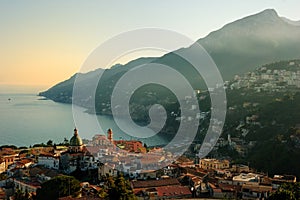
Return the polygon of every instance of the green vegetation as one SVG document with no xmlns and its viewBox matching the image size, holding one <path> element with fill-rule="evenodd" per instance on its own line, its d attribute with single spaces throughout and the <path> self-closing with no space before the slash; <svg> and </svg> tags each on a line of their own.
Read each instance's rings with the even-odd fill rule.
<svg viewBox="0 0 300 200">
<path fill-rule="evenodd" d="M 7 177 L 6 173 L 1 173 L 0 176 L 0 181 L 8 179 L 7 178 Z"/>
<path fill-rule="evenodd" d="M 14 199 L 17 200 L 32 200 L 35 198 L 31 196 L 27 191 L 23 192 L 21 190 L 17 189 L 14 195 Z"/>
<path fill-rule="evenodd" d="M 271 175 L 282 173 L 292 174 L 300 176 L 300 172 L 297 170 L 300 163 L 299 159 L 297 159 L 300 155 L 298 142 L 293 139 L 293 135 L 297 138 L 297 130 L 293 128 L 299 123 L 300 115 L 299 111 L 300 107 L 300 93 L 290 93 L 287 90 L 284 94 L 280 93 L 261 94 L 249 91 L 245 91 L 245 95 L 239 95 L 238 90 L 234 92 L 235 98 L 230 91 L 228 97 L 230 105 L 236 105 L 236 109 L 227 113 L 226 123 L 224 129 L 224 138 L 228 133 L 233 137 L 238 137 L 243 139 L 247 142 L 253 141 L 257 144 L 251 149 L 250 149 L 246 156 L 242 158 L 237 154 L 229 154 L 230 151 L 225 151 L 222 147 L 219 152 L 223 155 L 228 155 L 236 160 L 242 161 L 246 163 L 250 162 L 250 166 L 262 171 L 267 172 Z M 258 121 L 261 125 L 246 124 L 242 127 L 250 131 L 244 138 L 236 128 L 246 117 L 252 115 L 256 115 L 259 117 Z M 251 106 L 246 108 L 242 106 L 244 102 L 259 103 L 259 106 L 255 107 Z M 280 97 L 284 101 L 277 101 L 275 100 Z M 234 104 L 229 100 L 234 99 Z"/>
<path fill-rule="evenodd" d="M 19 148 L 18 147 L 14 145 L 2 145 L 1 147 L 0 145 L 0 149 L 6 148 L 10 148 L 15 150 Z"/>
<path fill-rule="evenodd" d="M 63 176 L 58 176 L 48 181 L 44 182 L 41 186 L 41 188 L 37 190 L 37 200 L 54 200 L 60 198 L 58 197 L 73 196 L 75 197 L 79 195 L 81 189 L 80 182 L 72 176 L 68 176 L 62 175 Z"/>
<path fill-rule="evenodd" d="M 119 174 L 116 178 L 109 176 L 103 177 L 103 179 L 106 183 L 106 188 L 103 188 L 105 189 L 99 191 L 99 197 L 100 197 L 111 200 L 132 200 L 136 199 L 135 195 L 134 195 L 129 181 L 125 179 L 123 175 L 121 174 Z"/>
<path fill-rule="evenodd" d="M 299 182 L 297 183 L 291 183 L 282 185 L 279 189 L 268 198 L 268 200 L 296 200 L 300 199 L 300 184 Z"/>
<path fill-rule="evenodd" d="M 228 111 L 223 133 L 225 139 L 229 133 L 232 137 L 237 137 L 248 143 L 252 141 L 255 145 L 243 156 L 239 156 L 235 151 L 226 152 L 226 148 L 221 149 L 217 154 L 231 156 L 236 160 L 248 163 L 252 167 L 272 173 L 294 173 L 295 166 L 300 166 L 297 160 L 300 143 L 297 142 L 300 137 L 296 136 L 296 140 L 292 138 L 295 133 L 289 131 L 299 123 L 300 116 L 299 112 L 300 106 L 299 102 L 300 98 L 299 89 L 295 86 L 289 86 L 279 91 L 265 90 L 258 92 L 251 88 L 243 87 L 239 89 L 227 90 Z M 236 74 L 240 75 L 247 72 L 258 73 L 281 69 L 294 72 L 298 70 L 300 61 L 290 59 L 299 59 L 300 45 L 300 28 L 289 24 L 280 18 L 274 10 L 266 10 L 262 12 L 231 23 L 201 39 L 196 41 L 203 46 L 215 62 L 224 80 L 232 80 Z M 158 58 L 141 58 L 130 62 L 124 65 L 118 65 L 106 70 L 99 69 L 85 74 L 76 74 L 69 79 L 39 94 L 57 102 L 72 103 L 73 86 L 76 76 L 81 84 L 78 86 L 80 96 L 74 97 L 74 103 L 87 108 L 90 113 L 95 105 L 97 114 L 108 115 L 112 114 L 110 105 L 112 92 L 116 84 L 124 74 L 138 65 L 152 63 L 162 64 L 171 67 L 186 77 L 194 89 L 207 90 L 200 74 L 196 72 L 192 65 L 175 53 L 183 52 L 193 57 L 197 56 L 194 51 L 195 44 L 190 47 L 166 54 Z M 148 84 L 135 91 L 130 100 L 130 112 L 135 122 L 141 125 L 146 125 L 149 121 L 148 111 L 151 105 L 156 104 L 164 105 L 168 115 L 166 124 L 161 133 L 166 139 L 172 139 L 178 128 L 179 122 L 175 120 L 176 116 L 180 116 L 178 101 L 173 93 L 166 88 L 152 84 Z M 197 97 L 205 97 L 198 102 L 202 111 L 210 111 L 210 97 L 204 92 Z M 210 122 L 206 119 L 201 124 L 196 140 L 201 143 Z M 90 87 L 98 83 L 95 100 L 88 97 L 93 96 L 92 91 L 85 89 Z M 256 123 L 246 123 L 246 117 L 257 116 Z M 236 128 L 241 124 L 244 129 L 250 131 L 242 137 L 241 131 Z M 284 86 L 284 81 L 279 81 L 278 86 Z M 260 71 L 254 71 L 258 66 L 262 66 Z M 104 74 L 97 83 L 100 73 Z M 295 172 L 296 176 L 300 177 L 300 172 Z M 250 106 L 245 106 L 244 104 L 249 102 Z M 166 74 L 165 78 L 171 78 Z"/>
<path fill-rule="evenodd" d="M 241 139 L 246 143 L 253 142 L 253 146 L 248 148 L 245 155 L 240 155 L 232 148 L 228 146 L 220 147 L 217 152 L 211 152 L 210 156 L 218 157 L 227 156 L 233 158 L 233 162 L 238 163 L 250 164 L 250 166 L 260 171 L 264 171 L 270 175 L 279 174 L 293 174 L 300 177 L 300 173 L 298 169 L 300 162 L 298 158 L 300 155 L 299 151 L 300 145 L 300 131 L 296 127 L 299 123 L 300 115 L 299 111 L 300 107 L 300 94 L 299 89 L 284 85 L 285 88 L 280 91 L 265 91 L 257 92 L 252 88 L 242 87 L 239 89 L 227 90 L 228 109 L 222 137 L 227 138 L 228 133 L 233 137 Z M 295 72 L 300 70 L 300 60 L 291 60 L 272 63 L 258 68 L 254 73 L 266 73 L 267 70 L 283 70 Z M 246 118 L 253 116 L 258 117 L 252 122 L 246 122 Z M 247 135 L 242 135 L 241 128 L 248 131 Z"/>
</svg>

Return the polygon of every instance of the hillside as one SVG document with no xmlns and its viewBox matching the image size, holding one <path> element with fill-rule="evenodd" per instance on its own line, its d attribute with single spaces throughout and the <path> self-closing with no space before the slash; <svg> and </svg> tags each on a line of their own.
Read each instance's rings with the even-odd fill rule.
<svg viewBox="0 0 300 200">
<path fill-rule="evenodd" d="M 230 48 L 236 53 L 240 53 L 239 59 L 224 59 L 220 56 L 219 62 L 230 63 L 233 67 L 236 60 L 244 60 L 246 67 L 241 67 L 236 71 L 230 71 L 232 78 L 225 84 L 227 97 L 227 116 L 221 139 L 209 156 L 225 158 L 229 156 L 232 162 L 248 164 L 252 167 L 270 174 L 282 173 L 300 175 L 298 168 L 300 164 L 298 158 L 300 154 L 300 117 L 299 113 L 300 105 L 300 59 L 276 61 L 284 55 L 276 56 L 279 51 L 277 47 L 272 50 L 275 57 L 268 57 L 265 50 L 261 52 L 264 56 L 255 53 L 251 54 L 254 62 L 262 63 L 255 66 L 250 66 L 246 59 L 252 59 L 244 52 L 239 52 L 235 47 Z M 166 109 L 168 116 L 166 125 L 159 134 L 163 134 L 166 139 L 172 139 L 178 128 L 180 122 L 176 119 L 180 114 L 178 101 L 172 92 L 166 88 L 152 84 L 141 87 L 133 94 L 130 103 L 130 110 L 133 120 L 141 126 L 149 123 L 148 111 L 150 106 L 156 103 L 162 104 Z M 159 58 L 141 58 L 124 65 L 118 65 L 104 71 L 104 75 L 100 82 L 103 87 L 98 87 L 96 95 L 96 113 L 110 115 L 110 95 L 115 84 L 124 73 L 133 67 L 143 63 L 155 62 L 160 63 L 166 63 L 190 78 L 194 88 L 198 88 L 200 81 L 200 77 L 195 76 L 193 71 L 184 60 L 179 58 L 172 52 Z M 203 140 L 210 119 L 210 99 L 207 91 L 203 90 L 198 95 L 200 109 L 201 109 L 200 117 L 201 126 L 193 144 L 187 155 L 194 156 Z M 75 75 L 69 79 L 40 94 L 56 101 L 71 103 L 72 87 L 75 79 Z M 99 69 L 92 72 L 77 75 L 82 87 L 82 99 L 76 103 L 83 106 L 88 105 L 90 91 L 86 89 L 97 79 L 97 75 L 103 71 Z M 272 18 L 282 20 L 270 10 L 245 19 L 249 23 L 261 15 L 268 19 Z M 210 54 L 217 56 L 226 51 L 224 47 L 214 47 L 212 43 L 206 42 L 211 49 Z M 233 25 L 237 28 L 243 19 L 222 28 L 219 34 L 226 35 Z M 296 56 L 296 52 L 287 51 L 284 56 Z M 217 38 L 216 33 L 212 33 L 207 38 Z M 276 23 L 289 27 L 283 20 Z M 288 48 L 286 44 L 280 42 L 280 47 Z M 267 59 L 274 60 L 268 64 L 264 63 Z M 291 46 L 294 50 L 299 47 Z M 246 37 L 241 33 L 239 37 Z"/>
<path fill-rule="evenodd" d="M 244 73 L 253 69 L 253 67 L 277 61 L 299 58 L 300 54 L 299 38 L 300 34 L 300 27 L 286 21 L 279 17 L 275 10 L 268 9 L 262 12 L 236 21 L 228 24 L 219 30 L 211 33 L 206 37 L 197 41 L 209 52 L 219 68 L 225 80 L 233 79 L 232 75 Z"/>
<path fill-rule="evenodd" d="M 214 60 L 222 75 L 224 80 L 231 80 L 237 74 L 242 74 L 246 72 L 254 70 L 257 66 L 282 60 L 286 60 L 300 58 L 300 27 L 278 16 L 274 10 L 266 10 L 262 12 L 233 22 L 226 25 L 220 29 L 197 41 L 204 47 Z M 176 51 L 157 58 L 140 58 L 123 65 L 116 65 L 110 69 L 106 69 L 99 83 L 102 87 L 97 89 L 96 110 L 97 114 L 111 114 L 108 108 L 101 106 L 103 104 L 110 104 L 110 96 L 114 85 L 125 72 L 138 65 L 151 62 L 164 64 L 175 69 L 185 76 L 190 82 L 194 89 L 205 89 L 206 87 L 201 77 L 192 66 L 183 59 L 176 55 Z M 89 108 L 90 107 L 89 96 L 91 96 L 90 91 L 86 90 L 90 84 L 96 83 L 100 69 L 86 74 L 76 74 L 69 79 L 56 85 L 48 90 L 40 93 L 41 95 L 58 102 L 68 103 L 72 103 L 72 86 L 76 75 L 81 80 L 82 92 L 78 101 L 73 103 Z M 188 48 L 177 50 L 180 51 L 185 51 L 194 57 L 192 46 Z"/>
<path fill-rule="evenodd" d="M 300 177 L 298 169 L 300 165 L 299 159 L 297 159 L 300 155 L 300 116 L 299 112 L 300 106 L 300 60 L 292 60 L 288 61 L 282 61 L 261 66 L 255 70 L 236 77 L 227 86 L 227 94 L 228 106 L 226 122 L 223 131 L 222 137 L 225 145 L 214 152 L 210 156 L 230 156 L 235 161 L 239 163 L 249 164 L 256 169 L 273 174 L 283 173 L 296 175 Z M 227 135 L 230 135 L 230 142 Z"/>
</svg>

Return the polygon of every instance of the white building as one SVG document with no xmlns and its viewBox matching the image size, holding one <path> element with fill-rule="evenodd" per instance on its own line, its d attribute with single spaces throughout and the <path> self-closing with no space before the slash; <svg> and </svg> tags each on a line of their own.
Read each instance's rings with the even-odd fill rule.
<svg viewBox="0 0 300 200">
<path fill-rule="evenodd" d="M 40 154 L 38 158 L 38 163 L 39 165 L 43 165 L 48 168 L 57 169 L 59 168 L 59 156 L 55 155 L 57 154 L 46 153 L 42 153 L 44 154 Z"/>
<path fill-rule="evenodd" d="M 242 185 L 246 183 L 254 183 L 258 184 L 260 181 L 260 180 L 263 176 L 259 174 L 249 173 L 245 174 L 247 173 L 241 173 L 240 175 L 236 176 L 234 176 L 232 180 L 233 180 L 233 184 L 236 185 Z"/>
</svg>

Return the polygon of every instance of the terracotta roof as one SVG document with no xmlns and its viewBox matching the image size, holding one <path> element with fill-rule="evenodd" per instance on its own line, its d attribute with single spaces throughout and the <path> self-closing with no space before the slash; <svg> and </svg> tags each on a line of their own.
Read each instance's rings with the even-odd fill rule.
<svg viewBox="0 0 300 200">
<path fill-rule="evenodd" d="M 92 154 L 97 154 L 101 148 L 102 147 L 96 146 L 86 146 L 87 151 L 88 151 Z"/>
<path fill-rule="evenodd" d="M 254 192 L 271 192 L 272 190 L 272 186 L 256 185 L 249 185 L 245 184 L 241 187 L 244 189 L 248 189 Z"/>
<path fill-rule="evenodd" d="M 25 159 L 21 159 L 20 163 L 21 162 L 25 164 L 35 161 L 32 159 L 28 158 L 23 158 Z"/>
<path fill-rule="evenodd" d="M 220 183 L 219 186 L 222 191 L 228 191 L 233 192 L 238 190 L 239 192 L 241 188 L 241 186 L 233 185 L 232 185 Z"/>
<path fill-rule="evenodd" d="M 188 187 L 182 186 L 165 186 L 161 187 L 158 187 L 156 188 L 158 196 L 163 197 L 163 196 L 172 197 L 187 195 L 191 195 L 191 192 Z"/>
<path fill-rule="evenodd" d="M 140 160 L 141 164 L 144 165 L 148 164 L 157 163 L 162 157 L 162 155 L 154 155 L 151 154 L 143 156 Z"/>
<path fill-rule="evenodd" d="M 132 181 L 131 184 L 132 182 L 132 187 L 135 188 L 142 188 L 157 187 L 171 185 L 180 185 L 179 181 L 176 179 L 162 179 L 158 180 L 154 180 L 138 181 Z"/>
<path fill-rule="evenodd" d="M 30 168 L 29 172 L 30 176 L 34 177 L 38 175 L 39 173 L 39 175 L 44 174 L 44 175 L 52 178 L 59 175 L 59 174 L 56 170 L 50 169 L 40 166 L 35 166 L 37 167 Z"/>
<path fill-rule="evenodd" d="M 208 174 L 206 173 L 201 170 L 202 171 L 194 169 L 187 167 L 183 168 L 187 171 L 187 173 L 197 176 L 201 178 L 202 178 Z"/>
</svg>

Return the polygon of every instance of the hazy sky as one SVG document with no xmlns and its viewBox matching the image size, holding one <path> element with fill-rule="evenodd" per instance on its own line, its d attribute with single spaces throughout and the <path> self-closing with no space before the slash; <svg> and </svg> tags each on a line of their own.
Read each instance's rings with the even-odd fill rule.
<svg viewBox="0 0 300 200">
<path fill-rule="evenodd" d="M 113 36 L 126 31 L 146 27 L 154 27 L 173 30 L 183 34 L 195 40 L 205 36 L 211 31 L 219 29 L 224 25 L 235 20 L 261 11 L 267 8 L 274 8 L 280 16 L 284 16 L 294 20 L 300 20 L 300 0 L 254 0 L 250 1 L 232 0 L 180 0 L 126 0 L 113 1 L 91 0 L 87 1 L 79 0 L 66 1 L 50 0 L 0 0 L 0 65 L 1 69 L 0 78 L 0 92 L 4 90 L 12 90 L 16 85 L 39 86 L 39 89 L 46 89 L 58 82 L 66 79 L 78 71 L 81 65 L 92 50 L 100 44 Z"/>
</svg>

